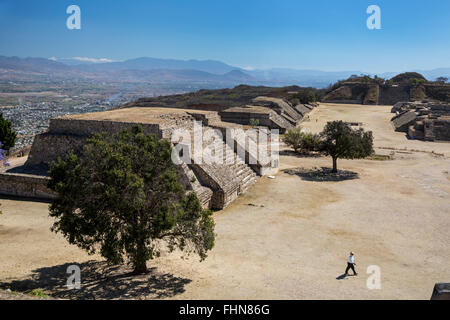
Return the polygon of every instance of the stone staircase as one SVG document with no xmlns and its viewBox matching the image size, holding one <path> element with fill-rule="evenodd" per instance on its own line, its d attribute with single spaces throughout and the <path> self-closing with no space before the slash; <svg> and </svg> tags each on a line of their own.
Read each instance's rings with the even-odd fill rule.
<svg viewBox="0 0 450 320">
<path fill-rule="evenodd" d="M 183 181 L 183 185 L 188 192 L 195 192 L 203 208 L 211 208 L 211 200 L 213 195 L 213 191 L 211 189 L 200 184 L 194 172 L 190 169 L 186 163 L 182 162 L 179 167 L 182 172 L 182 177 L 184 177 L 186 181 Z"/>
<path fill-rule="evenodd" d="M 253 171 L 249 165 L 245 163 L 243 159 L 242 159 L 234 152 L 232 148 L 225 143 L 222 143 L 223 147 L 223 160 L 224 165 L 228 166 L 235 176 L 238 183 L 239 183 L 238 194 L 245 192 L 253 183 L 257 181 L 257 174 Z"/>
<path fill-rule="evenodd" d="M 191 154 L 190 155 L 191 163 L 186 165 L 195 176 L 195 180 L 191 174 L 188 178 L 192 181 L 196 180 L 199 183 L 192 182 L 192 188 L 197 194 L 202 204 L 208 204 L 213 209 L 223 209 L 249 188 L 258 178 L 257 174 L 240 158 L 233 149 L 229 146 L 218 136 L 213 136 L 210 140 L 203 143 L 203 150 L 209 149 L 209 152 L 202 152 L 201 162 L 195 163 L 199 159 L 199 155 L 195 156 L 194 153 L 197 152 L 193 143 L 190 147 Z M 208 130 L 208 127 L 203 128 Z"/>
<path fill-rule="evenodd" d="M 283 133 L 287 130 L 290 129 L 295 128 L 295 126 L 292 122 L 288 121 L 285 117 L 283 117 L 274 111 L 271 111 L 270 114 L 270 120 L 271 120 L 273 124 L 272 127 L 280 129 L 280 132 Z"/>
</svg>

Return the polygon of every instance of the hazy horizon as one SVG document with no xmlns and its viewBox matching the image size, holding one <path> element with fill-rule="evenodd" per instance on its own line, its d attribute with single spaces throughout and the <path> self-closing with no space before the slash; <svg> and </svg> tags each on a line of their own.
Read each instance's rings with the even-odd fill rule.
<svg viewBox="0 0 450 320">
<path fill-rule="evenodd" d="M 207 61 L 223 63 L 232 67 L 235 67 L 244 71 L 256 71 L 279 70 L 305 71 L 338 73 L 351 72 L 361 72 L 364 74 L 378 74 L 395 73 L 429 71 L 444 69 L 450 69 L 450 66 L 443 65 L 439 67 L 428 69 L 422 69 L 386 70 L 379 72 L 371 72 L 367 70 L 337 69 L 336 70 L 330 69 L 297 68 L 293 67 L 282 67 L 274 66 L 266 69 L 250 68 L 234 65 L 225 61 L 210 59 L 179 59 L 168 57 L 160 57 L 140 56 L 132 57 L 122 60 L 113 60 L 106 57 L 99 58 L 95 57 L 48 57 L 26 56 L 8 56 L 0 52 L 0 56 L 11 57 L 17 57 L 21 59 L 34 58 L 42 58 L 70 65 L 95 64 L 100 64 L 130 61 L 128 60 L 145 59 L 147 58 L 152 59 L 164 60 L 191 61 L 205 62 Z M 79 64 L 75 63 L 79 60 Z M 69 64 L 68 61 L 72 61 Z"/>
<path fill-rule="evenodd" d="M 244 3 L 233 0 L 225 2 L 199 1 L 188 3 L 170 1 L 85 1 L 49 1 L 3 0 L 0 4 L 0 41 L 5 44 L 0 53 L 6 56 L 58 58 L 69 58 L 76 57 L 120 61 L 141 57 L 184 60 L 215 60 L 248 70 L 282 68 L 302 70 L 318 70 L 331 72 L 355 70 L 375 74 L 379 73 L 448 68 L 450 24 L 448 17 L 450 2 L 443 0 L 434 0 L 432 6 L 417 0 L 409 1 L 375 1 L 355 0 L 343 3 L 323 0 L 315 1 L 248 1 Z M 65 10 L 74 3 L 81 8 L 81 30 L 70 30 L 65 26 L 68 15 Z M 369 30 L 365 22 L 370 15 L 366 11 L 368 6 L 374 4 L 381 8 L 381 29 Z"/>
</svg>

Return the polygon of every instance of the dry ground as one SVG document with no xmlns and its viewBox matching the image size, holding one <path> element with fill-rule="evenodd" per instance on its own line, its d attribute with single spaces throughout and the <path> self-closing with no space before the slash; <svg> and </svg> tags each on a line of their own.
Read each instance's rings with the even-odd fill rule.
<svg viewBox="0 0 450 320">
<path fill-rule="evenodd" d="M 225 210 L 215 213 L 217 239 L 215 247 L 206 261 L 199 263 L 195 256 L 183 261 L 178 254 L 167 255 L 148 264 L 153 267 L 151 275 L 135 278 L 124 275 L 126 268 L 106 268 L 98 256 L 90 256 L 49 231 L 52 221 L 48 216 L 48 204 L 20 200 L 0 199 L 3 214 L 0 218 L 0 288 L 10 285 L 13 290 L 23 291 L 40 288 L 56 297 L 67 298 L 163 298 L 190 299 L 429 299 L 435 282 L 450 282 L 450 143 L 439 143 L 408 140 L 403 133 L 395 133 L 390 125 L 390 107 L 323 104 L 312 112 L 304 127 L 315 132 L 322 129 L 326 121 L 338 119 L 363 123 L 363 127 L 374 131 L 377 154 L 392 154 L 395 160 L 339 160 L 339 168 L 358 173 L 358 179 L 339 181 L 317 181 L 305 178 L 296 168 L 309 169 L 331 165 L 330 158 L 300 157 L 282 151 L 280 171 L 274 180 L 263 178 L 245 194 Z M 64 290 L 67 266 L 74 263 L 81 264 L 83 289 L 79 291 Z M 381 267 L 381 290 L 369 290 L 366 285 L 367 278 L 366 269 L 370 264 Z M 349 250 L 355 251 L 359 276 L 341 278 Z"/>
</svg>

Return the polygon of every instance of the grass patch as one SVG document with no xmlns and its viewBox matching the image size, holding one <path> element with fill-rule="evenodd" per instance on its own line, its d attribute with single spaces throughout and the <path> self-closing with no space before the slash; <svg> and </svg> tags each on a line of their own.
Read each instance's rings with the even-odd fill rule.
<svg viewBox="0 0 450 320">
<path fill-rule="evenodd" d="M 38 289 L 35 289 L 28 293 L 28 294 L 32 296 L 43 298 L 48 298 L 48 294 L 47 296 L 42 290 Z"/>
<path fill-rule="evenodd" d="M 387 155 L 382 155 L 374 154 L 372 155 L 371 155 L 365 158 L 365 159 L 369 160 L 380 161 L 384 161 L 391 160 L 391 156 Z"/>
</svg>

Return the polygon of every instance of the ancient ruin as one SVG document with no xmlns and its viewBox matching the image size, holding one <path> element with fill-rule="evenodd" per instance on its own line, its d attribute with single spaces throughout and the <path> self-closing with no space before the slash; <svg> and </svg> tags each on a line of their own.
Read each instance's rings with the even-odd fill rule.
<svg viewBox="0 0 450 320">
<path fill-rule="evenodd" d="M 396 114 L 391 121 L 396 131 L 407 133 L 409 138 L 414 139 L 418 139 L 428 141 L 450 141 L 450 104 L 429 102 L 430 101 L 419 101 L 415 102 L 399 102 L 394 105 L 391 112 Z"/>
<path fill-rule="evenodd" d="M 215 209 L 222 209 L 228 205 L 257 181 L 259 177 L 277 172 L 278 162 L 273 146 L 269 129 L 277 129 L 281 132 L 297 126 L 303 118 L 314 106 L 310 105 L 301 105 L 293 106 L 283 99 L 268 97 L 258 97 L 249 105 L 238 107 L 225 108 L 220 111 L 212 111 L 178 107 L 174 108 L 166 108 L 148 107 L 139 100 L 135 105 L 108 111 L 67 116 L 52 119 L 48 130 L 36 136 L 27 161 L 23 167 L 13 168 L 0 175 L 1 183 L 0 194 L 50 199 L 56 196 L 45 187 L 48 180 L 47 173 L 50 163 L 59 157 L 63 157 L 71 151 L 80 154 L 87 138 L 93 134 L 102 132 L 115 133 L 139 124 L 147 134 L 154 134 L 160 138 L 169 140 L 177 150 L 189 150 L 189 161 L 182 161 L 178 166 L 180 173 L 180 181 L 188 192 L 195 192 L 204 207 Z M 193 136 L 197 125 L 200 129 L 202 136 L 209 136 L 201 141 L 203 148 L 211 150 L 207 153 L 224 158 L 219 162 L 205 161 L 201 162 L 195 161 L 196 147 L 192 140 L 187 143 L 178 137 L 177 132 L 181 129 Z M 254 128 L 259 128 L 265 139 L 248 133 Z M 242 133 L 230 138 L 229 131 Z M 212 137 L 207 131 L 215 133 Z"/>
<path fill-rule="evenodd" d="M 373 78 L 366 76 L 354 77 L 338 82 L 327 91 L 322 101 L 332 103 L 342 103 L 372 105 L 393 105 L 400 101 L 417 101 L 427 99 L 446 102 L 450 101 L 450 85 L 445 83 L 435 82 L 431 82 L 427 80 L 421 74 L 413 72 L 407 72 L 396 76 L 389 80 L 382 79 L 377 77 Z"/>
</svg>

